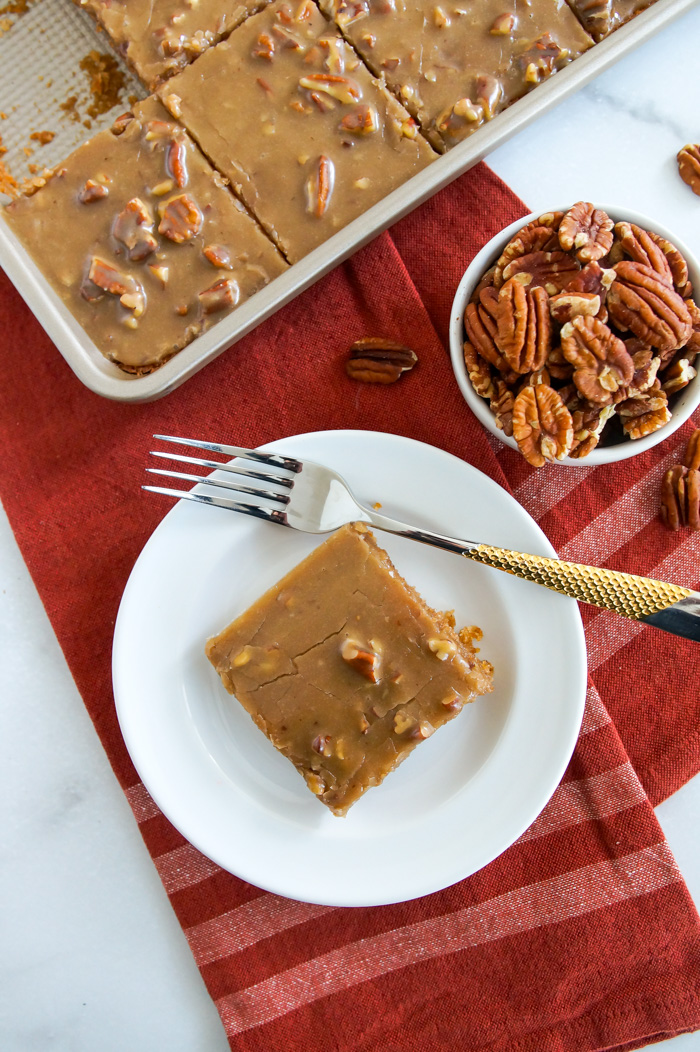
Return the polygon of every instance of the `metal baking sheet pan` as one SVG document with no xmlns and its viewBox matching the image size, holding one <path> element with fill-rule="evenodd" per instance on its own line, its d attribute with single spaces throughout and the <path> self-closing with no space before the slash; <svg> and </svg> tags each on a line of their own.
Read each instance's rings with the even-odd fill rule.
<svg viewBox="0 0 700 1052">
<path fill-rule="evenodd" d="M 696 5 L 699 0 L 660 0 L 530 93 L 348 225 L 155 371 L 142 377 L 132 377 L 104 358 L 53 291 L 4 221 L 0 222 L 0 264 L 77 376 L 88 388 L 107 398 L 128 402 L 149 401 L 166 395 L 354 252 L 455 179 L 513 135 L 580 88 L 672 21 Z M 11 172 L 24 175 L 12 166 L 14 157 L 25 156 L 28 130 L 62 128 L 49 145 L 38 147 L 32 154 L 32 163 L 56 164 L 77 145 L 126 108 L 124 100 L 114 111 L 90 120 L 90 130 L 76 120 L 65 121 L 61 103 L 84 88 L 80 78 L 79 59 L 92 49 L 109 53 L 105 39 L 82 12 L 64 0 L 39 0 L 17 24 L 0 36 L 0 110 L 8 115 L 0 124 Z M 123 96 L 146 94 L 133 78 L 126 74 Z M 80 116 L 81 95 L 72 111 Z M 37 52 L 44 41 L 46 53 Z M 83 98 L 84 112 L 90 100 Z M 54 14 L 61 32 L 53 25 Z"/>
</svg>

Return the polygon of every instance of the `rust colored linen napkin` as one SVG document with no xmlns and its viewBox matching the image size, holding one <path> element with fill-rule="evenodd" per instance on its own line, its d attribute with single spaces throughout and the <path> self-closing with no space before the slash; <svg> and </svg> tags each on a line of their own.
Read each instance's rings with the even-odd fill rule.
<svg viewBox="0 0 700 1052">
<path fill-rule="evenodd" d="M 168 823 L 137 778 L 119 733 L 109 681 L 112 634 L 119 600 L 133 563 L 165 508 L 138 488 L 153 432 L 213 436 L 248 447 L 299 432 L 336 428 L 384 430 L 432 443 L 468 461 L 513 492 L 566 557 L 663 577 L 698 587 L 698 536 L 665 531 L 656 519 L 658 482 L 666 464 L 678 457 L 691 425 L 654 451 L 608 468 L 551 466 L 538 472 L 485 435 L 459 395 L 446 352 L 446 328 L 453 291 L 469 260 L 488 237 L 528 210 L 483 164 L 352 258 L 165 400 L 134 406 L 105 402 L 80 385 L 6 279 L 0 276 L 0 322 L 6 379 L 0 390 L 0 431 L 4 452 L 0 496 L 84 700 L 221 1016 L 232 1048 L 244 1052 L 327 1050 L 355 1052 L 462 1049 L 507 1052 L 554 1052 L 633 1048 L 700 1027 L 700 921 L 651 808 L 700 769 L 698 647 L 600 612 L 584 611 L 591 672 L 582 732 L 565 777 L 541 816 L 508 851 L 474 876 L 440 893 L 399 905 L 362 909 L 330 908 L 287 900 L 245 884 L 201 855 Z M 421 365 L 391 389 L 352 384 L 342 369 L 348 345 L 362 334 L 397 337 L 417 350 Z M 548 640 L 542 639 L 543 676 Z"/>
</svg>

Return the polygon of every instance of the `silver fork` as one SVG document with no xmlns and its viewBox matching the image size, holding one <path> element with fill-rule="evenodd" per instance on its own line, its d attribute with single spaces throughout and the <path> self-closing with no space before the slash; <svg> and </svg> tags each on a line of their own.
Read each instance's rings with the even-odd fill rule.
<svg viewBox="0 0 700 1052">
<path fill-rule="evenodd" d="M 146 468 L 152 474 L 203 484 L 222 493 L 143 486 L 148 491 L 235 511 L 307 533 L 321 534 L 334 531 L 346 523 L 360 521 L 388 532 L 426 543 L 545 586 L 552 590 L 689 639 L 700 641 L 700 593 L 684 587 L 636 575 L 528 554 L 423 530 L 380 514 L 357 501 L 344 479 L 332 469 L 278 454 L 249 450 L 231 445 L 156 434 L 155 439 L 235 458 L 232 463 L 163 451 L 151 451 L 154 456 L 223 473 L 223 477 L 204 476 L 168 469 Z M 257 498 L 254 502 L 239 499 L 240 495 Z"/>
</svg>

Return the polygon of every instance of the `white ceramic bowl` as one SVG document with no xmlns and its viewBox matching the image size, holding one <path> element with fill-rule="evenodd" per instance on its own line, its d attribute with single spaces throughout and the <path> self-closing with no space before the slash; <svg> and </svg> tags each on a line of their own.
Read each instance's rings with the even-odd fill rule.
<svg viewBox="0 0 700 1052">
<path fill-rule="evenodd" d="M 476 393 L 469 379 L 463 356 L 464 332 L 464 314 L 474 289 L 483 275 L 497 259 L 510 239 L 527 223 L 543 214 L 545 210 L 539 210 L 509 225 L 488 242 L 475 257 L 460 281 L 453 303 L 449 335 L 452 366 L 461 391 L 470 408 L 485 428 L 501 441 L 513 449 L 518 449 L 515 439 L 506 436 L 497 426 L 487 402 Z M 676 395 L 671 406 L 672 418 L 663 428 L 639 440 L 626 439 L 614 445 L 596 448 L 583 459 L 565 458 L 558 463 L 581 467 L 611 463 L 640 454 L 668 438 L 688 419 L 700 403 L 700 373 Z M 629 209 L 616 206 L 598 205 L 615 221 L 629 221 L 666 238 L 674 244 L 686 259 L 695 295 L 700 294 L 700 262 L 684 242 L 674 233 L 653 219 Z M 566 211 L 570 205 L 558 206 L 558 210 Z"/>
</svg>

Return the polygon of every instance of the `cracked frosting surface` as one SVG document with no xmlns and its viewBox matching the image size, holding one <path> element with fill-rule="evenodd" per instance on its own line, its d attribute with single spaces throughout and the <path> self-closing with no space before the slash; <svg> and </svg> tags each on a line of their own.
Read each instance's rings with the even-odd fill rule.
<svg viewBox="0 0 700 1052">
<path fill-rule="evenodd" d="M 227 690 L 234 694 L 272 744 L 294 764 L 316 796 L 337 815 L 343 815 L 365 790 L 380 783 L 419 743 L 452 718 L 478 694 L 491 691 L 491 665 L 478 659 L 469 633 L 455 634 L 452 616 L 434 612 L 398 574 L 387 555 L 362 525 L 349 525 L 336 532 L 235 621 L 207 643 L 206 652 Z"/>
<path fill-rule="evenodd" d="M 135 108 L 134 116 L 118 124 L 120 135 L 107 129 L 76 150 L 34 196 L 16 199 L 5 211 L 8 222 L 60 297 L 103 354 L 130 372 L 147 372 L 172 355 L 287 268 L 282 257 L 178 124 L 153 96 Z"/>
<path fill-rule="evenodd" d="M 182 121 L 213 163 L 229 178 L 237 193 L 292 262 L 298 260 L 437 157 L 419 133 L 413 119 L 368 71 L 362 62 L 311 0 L 277 1 L 238 27 L 227 40 L 213 48 L 160 90 L 161 97 Z"/>
</svg>

